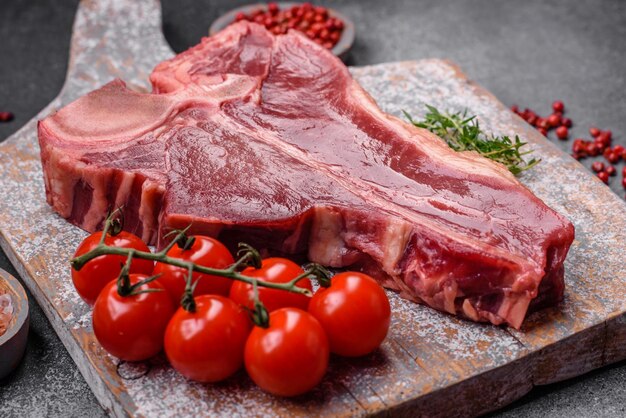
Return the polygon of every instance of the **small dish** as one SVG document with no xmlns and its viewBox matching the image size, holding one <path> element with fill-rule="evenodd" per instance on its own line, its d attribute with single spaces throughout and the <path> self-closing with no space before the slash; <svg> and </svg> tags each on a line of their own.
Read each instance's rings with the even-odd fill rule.
<svg viewBox="0 0 626 418">
<path fill-rule="evenodd" d="M 342 14 L 331 8 L 326 8 L 330 16 L 344 21 L 344 28 L 340 38 L 336 45 L 331 50 L 335 55 L 343 59 L 353 44 L 355 39 L 355 27 L 352 21 Z M 209 29 L 209 34 L 213 35 L 235 21 L 236 15 L 241 12 L 248 15 L 259 9 L 267 10 L 267 3 L 257 3 L 236 8 L 228 12 L 217 19 L 212 23 Z M 294 2 L 281 2 L 277 4 L 281 10 L 287 8 L 303 4 Z"/>
<path fill-rule="evenodd" d="M 29 313 L 28 300 L 25 292 L 19 281 L 5 271 L 0 269 L 0 292 L 9 295 L 13 309 L 9 325 L 4 334 L 0 336 L 0 380 L 12 372 L 19 363 L 23 356 L 26 345 L 29 326 Z"/>
</svg>

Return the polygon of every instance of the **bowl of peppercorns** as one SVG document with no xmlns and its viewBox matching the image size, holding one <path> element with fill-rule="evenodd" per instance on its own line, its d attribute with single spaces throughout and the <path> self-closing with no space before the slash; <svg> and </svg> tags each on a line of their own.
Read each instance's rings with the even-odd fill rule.
<svg viewBox="0 0 626 418">
<path fill-rule="evenodd" d="M 271 2 L 266 4 L 256 4 L 244 6 L 234 9 L 219 18 L 210 25 L 209 34 L 212 35 L 220 31 L 230 24 L 241 21 L 249 21 L 262 25 L 275 35 L 285 34 L 290 30 L 297 30 L 318 44 L 330 50 L 338 57 L 344 57 L 354 42 L 355 34 L 354 24 L 347 18 L 335 10 L 319 6 L 314 6 L 310 3 L 297 3 L 285 2 L 275 3 Z"/>
</svg>

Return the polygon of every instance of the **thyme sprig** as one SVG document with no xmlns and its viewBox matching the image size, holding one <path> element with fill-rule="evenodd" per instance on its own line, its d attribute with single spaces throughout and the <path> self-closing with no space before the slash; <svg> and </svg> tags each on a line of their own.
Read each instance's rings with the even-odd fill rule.
<svg viewBox="0 0 626 418">
<path fill-rule="evenodd" d="M 442 112 L 433 106 L 426 105 L 428 111 L 423 121 L 416 121 L 405 111 L 403 111 L 408 120 L 415 126 L 426 129 L 440 137 L 455 151 L 474 151 L 482 156 L 503 164 L 512 173 L 516 175 L 537 165 L 542 160 L 534 158 L 527 161 L 522 157 L 533 152 L 534 150 L 520 151 L 527 143 L 521 141 L 517 135 L 512 139 L 508 136 L 496 136 L 483 132 L 475 115 L 468 116 L 467 111 L 452 113 Z"/>
</svg>

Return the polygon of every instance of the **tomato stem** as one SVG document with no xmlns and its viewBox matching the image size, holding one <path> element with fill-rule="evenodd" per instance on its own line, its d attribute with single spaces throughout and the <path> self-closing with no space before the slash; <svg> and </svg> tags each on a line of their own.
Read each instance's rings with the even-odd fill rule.
<svg viewBox="0 0 626 418">
<path fill-rule="evenodd" d="M 319 264 L 315 263 L 310 263 L 305 266 L 305 273 L 308 272 L 307 276 L 312 276 L 316 279 L 320 286 L 325 287 L 329 287 L 331 284 L 331 277 L 332 275 L 330 271 L 323 266 Z"/>
<path fill-rule="evenodd" d="M 173 245 L 176 244 L 182 250 L 189 250 L 194 245 L 196 238 L 193 236 L 188 236 L 186 233 L 191 226 L 191 224 L 184 229 L 179 231 L 172 231 L 178 233 L 176 237 L 171 244 Z"/>
<path fill-rule="evenodd" d="M 70 260 L 72 268 L 78 271 L 89 261 L 103 255 L 118 255 L 127 257 L 118 278 L 118 293 L 122 296 L 126 296 L 146 292 L 151 290 L 138 290 L 142 285 L 156 279 L 155 275 L 131 286 L 129 276 L 131 263 L 134 258 L 154 261 L 183 268 L 188 271 L 186 286 L 181 302 L 184 308 L 191 312 L 195 311 L 195 302 L 193 298 L 193 291 L 197 283 L 192 283 L 192 273 L 195 272 L 237 280 L 253 285 L 255 289 L 259 286 L 312 296 L 312 291 L 296 286 L 297 282 L 303 278 L 312 276 L 318 280 L 323 287 L 329 281 L 330 273 L 319 264 L 313 263 L 307 265 L 304 272 L 289 282 L 285 283 L 277 283 L 261 281 L 241 274 L 240 270 L 246 267 L 261 268 L 262 260 L 259 252 L 251 246 L 245 243 L 239 243 L 238 258 L 229 268 L 222 269 L 207 267 L 188 261 L 167 256 L 168 251 L 175 245 L 184 245 L 180 248 L 186 249 L 193 244 L 193 237 L 187 237 L 191 224 L 182 230 L 173 231 L 166 235 L 176 234 L 173 240 L 164 248 L 156 253 L 141 251 L 131 248 L 124 248 L 107 245 L 104 239 L 109 232 L 114 232 L 124 224 L 119 219 L 123 216 L 121 206 L 107 216 L 99 244 L 89 252 Z M 255 297 L 255 310 L 257 301 L 259 297 Z"/>
<path fill-rule="evenodd" d="M 123 297 L 138 295 L 144 293 L 149 293 L 161 291 L 161 289 L 140 289 L 140 287 L 155 280 L 160 276 L 159 274 L 151 276 L 134 284 L 131 285 L 129 273 L 132 260 L 135 254 L 135 250 L 130 248 L 126 262 L 122 266 L 120 273 L 117 279 L 117 290 L 119 295 Z"/>
<path fill-rule="evenodd" d="M 123 264 L 117 279 L 117 291 L 120 296 L 127 296 L 131 294 L 131 289 L 129 273 L 134 251 L 130 250 L 128 254 L 126 262 Z M 106 223 L 109 223 L 108 218 Z M 105 235 L 103 232 L 103 236 Z"/>
<path fill-rule="evenodd" d="M 248 267 L 252 267 L 259 270 L 262 266 L 262 261 L 261 257 L 259 253 L 256 249 L 249 245 L 245 243 L 240 242 L 238 245 L 239 249 L 237 253 L 239 260 L 233 264 L 233 270 L 237 270 L 241 266 Z"/>
<path fill-rule="evenodd" d="M 196 282 L 192 282 L 193 276 L 193 270 L 192 263 L 188 261 L 188 273 L 186 279 L 185 289 L 183 295 L 181 299 L 181 306 L 187 311 L 191 313 L 196 312 L 196 305 L 195 300 L 193 294 L 198 283 L 198 279 Z"/>
<path fill-rule="evenodd" d="M 269 328 L 269 314 L 266 308 L 259 298 L 259 294 L 258 287 L 259 281 L 255 277 L 253 280 L 253 291 L 254 307 L 251 311 L 251 318 L 254 324 L 262 328 Z"/>
<path fill-rule="evenodd" d="M 260 258 L 257 251 L 248 245 L 242 246 L 247 252 L 232 265 L 225 269 L 220 269 L 207 267 L 185 261 L 180 259 L 167 256 L 165 250 L 155 253 L 140 251 L 133 249 L 123 248 L 106 245 L 105 243 L 101 243 L 92 250 L 82 255 L 72 259 L 70 262 L 73 268 L 78 271 L 88 262 L 97 257 L 104 255 L 117 255 L 154 261 L 180 267 L 186 269 L 190 269 L 195 272 L 228 278 L 244 282 L 253 285 L 255 279 L 241 274 L 237 269 L 249 263 L 255 264 Z M 286 283 L 276 283 L 259 281 L 258 286 L 288 291 L 309 296 L 313 295 L 309 289 L 300 288 L 294 284 L 298 281 L 293 281 Z M 318 274 L 321 266 L 310 264 L 317 267 L 308 267 L 298 280 L 308 276 L 313 275 L 319 278 Z"/>
<path fill-rule="evenodd" d="M 123 229 L 123 207 L 121 206 L 116 209 L 108 214 L 103 228 L 102 235 L 100 240 L 100 244 L 104 244 L 105 239 L 107 235 L 114 236 L 118 235 Z"/>
</svg>

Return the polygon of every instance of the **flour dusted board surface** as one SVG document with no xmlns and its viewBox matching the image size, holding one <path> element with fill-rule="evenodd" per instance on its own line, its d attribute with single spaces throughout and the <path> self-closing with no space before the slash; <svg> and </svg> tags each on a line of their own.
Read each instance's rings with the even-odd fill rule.
<svg viewBox="0 0 626 418">
<path fill-rule="evenodd" d="M 142 365 L 119 364 L 99 347 L 92 334 L 90 311 L 72 289 L 67 260 L 85 234 L 54 214 L 45 202 L 34 120 L 0 146 L 0 188 L 9 198 L 0 200 L 0 243 L 37 299 L 103 406 L 114 415 L 173 416 L 210 413 L 223 416 L 262 415 L 364 415 L 380 413 L 422 415 L 471 415 L 495 409 L 523 395 L 534 385 L 564 379 L 626 357 L 626 268 L 619 257 L 626 252 L 626 207 L 610 190 L 501 105 L 496 99 L 467 80 L 454 65 L 436 59 L 351 69 L 355 77 L 386 111 L 400 117 L 402 109 L 422 117 L 425 102 L 451 111 L 468 107 L 488 130 L 504 134 L 517 134 L 530 142 L 544 162 L 521 177 L 521 181 L 549 205 L 566 216 L 576 225 L 576 238 L 566 262 L 566 292 L 564 304 L 531 315 L 519 331 L 472 323 L 442 314 L 401 299 L 389 292 L 394 315 L 389 337 L 380 351 L 367 358 L 347 361 L 333 358 L 330 371 L 321 386 L 309 395 L 288 401 L 264 394 L 242 373 L 217 386 L 188 383 L 171 370 L 162 356 Z M 133 85 L 146 86 L 147 76 L 155 64 L 173 55 L 160 33 L 160 13 L 157 1 L 106 0 L 81 3 L 74 29 L 68 79 L 60 96 L 40 115 L 44 115 L 118 76 Z"/>
</svg>

